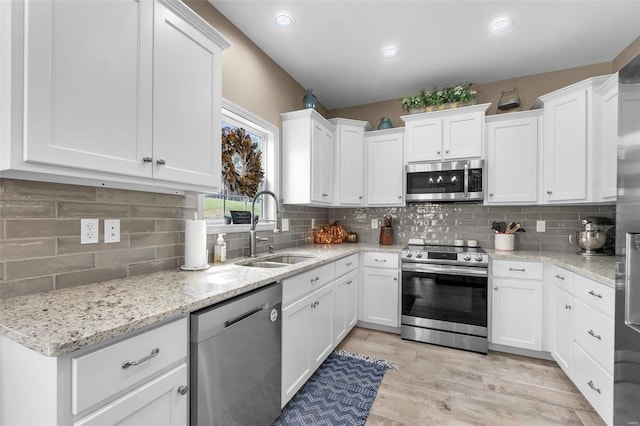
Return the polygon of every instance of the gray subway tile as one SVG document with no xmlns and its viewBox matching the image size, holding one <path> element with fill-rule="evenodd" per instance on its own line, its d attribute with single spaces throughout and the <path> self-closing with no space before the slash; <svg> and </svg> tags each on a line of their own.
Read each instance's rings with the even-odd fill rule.
<svg viewBox="0 0 640 426">
<path fill-rule="evenodd" d="M 107 251 L 96 253 L 96 267 L 100 268 L 104 267 L 131 264 L 155 259 L 156 251 L 154 247 L 128 249 Z"/>
<path fill-rule="evenodd" d="M 193 195 L 185 195 L 165 194 L 161 194 L 157 193 L 156 196 L 156 205 L 162 205 L 178 207 L 186 207 L 197 208 L 197 196 Z"/>
<path fill-rule="evenodd" d="M 5 219 L 5 238 L 28 238 L 65 236 L 80 235 L 80 219 L 75 219 Z"/>
<path fill-rule="evenodd" d="M 172 270 L 178 268 L 178 259 L 174 258 L 152 261 L 129 265 L 129 276 L 133 276 L 155 272 L 166 270 Z"/>
<path fill-rule="evenodd" d="M 127 275 L 127 266 L 116 266 L 113 267 L 94 269 L 80 271 L 56 275 L 55 280 L 55 288 L 59 289 L 100 282 L 121 278 L 125 278 Z"/>
<path fill-rule="evenodd" d="M 156 223 L 156 232 L 177 231 L 184 231 L 185 227 L 185 222 L 181 219 L 159 219 L 155 221 Z"/>
<path fill-rule="evenodd" d="M 156 248 L 156 259 L 160 259 L 184 256 L 184 245 L 173 245 L 171 246 L 161 246 Z"/>
<path fill-rule="evenodd" d="M 17 218 L 54 218 L 56 215 L 56 208 L 55 201 L 51 200 L 9 200 L 1 201 L 0 199 L 0 217 Z"/>
<path fill-rule="evenodd" d="M 44 258 L 10 261 L 6 262 L 6 279 L 9 280 L 48 275 L 73 271 L 93 268 L 95 264 L 94 254 L 90 253 L 78 254 Z"/>
<path fill-rule="evenodd" d="M 180 208 L 176 207 L 162 206 L 148 206 L 132 205 L 130 215 L 131 218 L 180 218 Z"/>
<path fill-rule="evenodd" d="M 169 232 L 167 233 L 139 234 L 132 234 L 130 237 L 130 247 L 133 248 L 155 246 L 174 245 L 179 243 L 179 233 L 173 233 Z"/>
<path fill-rule="evenodd" d="M 104 243 L 104 237 L 101 232 L 98 239 L 102 242 L 91 244 L 80 244 L 80 236 L 74 237 L 61 237 L 57 239 L 57 251 L 59 255 L 88 252 L 94 252 L 115 250 L 129 247 L 129 243 L 128 236 L 121 236 L 120 242 L 112 243 Z"/>
<path fill-rule="evenodd" d="M 156 230 L 156 221 L 152 219 L 121 219 L 120 225 L 121 227 L 121 233 L 132 233 L 155 232 Z"/>
<path fill-rule="evenodd" d="M 58 202 L 58 217 L 63 218 L 69 217 L 86 218 L 121 218 L 128 217 L 129 213 L 129 208 L 125 205 L 101 203 L 87 203 L 65 202 Z"/>
<path fill-rule="evenodd" d="M 10 260 L 30 258 L 54 256 L 56 249 L 56 241 L 52 238 L 46 239 L 38 239 L 10 240 L 0 241 L 0 260 Z"/>
<path fill-rule="evenodd" d="M 5 299 L 13 297 L 49 291 L 53 290 L 54 286 L 54 280 L 52 276 L 46 276 L 44 277 L 30 278 L 21 280 L 11 281 L 0 283 L 0 299 Z"/>
<path fill-rule="evenodd" d="M 6 179 L 5 184 L 5 198 L 19 198 L 28 199 L 35 198 L 39 199 L 91 201 L 95 201 L 96 188 L 77 185 L 72 185 L 31 181 L 22 180 Z"/>
<path fill-rule="evenodd" d="M 96 202 L 109 203 L 132 204 L 155 204 L 157 194 L 148 192 L 137 191 L 106 188 L 96 188 Z"/>
</svg>

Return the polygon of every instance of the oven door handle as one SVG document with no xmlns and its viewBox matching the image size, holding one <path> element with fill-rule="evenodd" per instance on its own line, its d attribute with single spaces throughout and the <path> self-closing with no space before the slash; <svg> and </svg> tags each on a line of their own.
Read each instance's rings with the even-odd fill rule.
<svg viewBox="0 0 640 426">
<path fill-rule="evenodd" d="M 470 268 L 450 266 L 435 266 L 420 264 L 402 264 L 402 271 L 414 272 L 433 273 L 449 275 L 462 275 L 478 277 L 488 277 L 488 269 L 479 267 L 477 268 L 472 267 Z"/>
<path fill-rule="evenodd" d="M 469 164 L 468 162 L 464 164 L 464 183 L 463 194 L 465 198 L 469 198 Z"/>
</svg>

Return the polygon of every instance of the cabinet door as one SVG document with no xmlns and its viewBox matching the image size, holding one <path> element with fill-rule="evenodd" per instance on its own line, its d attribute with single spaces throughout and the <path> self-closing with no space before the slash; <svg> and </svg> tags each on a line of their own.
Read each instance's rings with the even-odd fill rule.
<svg viewBox="0 0 640 426">
<path fill-rule="evenodd" d="M 173 426 L 186 426 L 188 422 L 189 395 L 179 392 L 179 386 L 187 386 L 187 365 L 183 364 L 151 381 L 142 385 L 101 409 L 73 423 L 73 426 L 105 426 L 109 425 L 130 426 L 144 425 Z"/>
<path fill-rule="evenodd" d="M 346 298 L 346 315 L 347 333 L 355 326 L 357 322 L 358 312 L 358 273 L 359 272 L 355 271 L 350 274 L 346 284 L 347 285 Z"/>
<path fill-rule="evenodd" d="M 443 159 L 451 159 L 481 157 L 482 153 L 483 127 L 484 112 L 480 112 L 449 116 L 442 117 L 443 135 Z"/>
<path fill-rule="evenodd" d="M 393 327 L 398 327 L 399 297 L 399 273 L 397 269 L 388 269 L 364 268 L 363 285 L 363 299 L 362 304 L 363 320 L 371 323 Z"/>
<path fill-rule="evenodd" d="M 333 135 L 331 131 L 316 121 L 311 119 L 311 131 L 312 135 L 311 146 L 311 201 L 326 204 L 331 203 L 333 164 Z"/>
<path fill-rule="evenodd" d="M 511 119 L 502 121 L 494 121 L 487 123 L 487 149 L 488 197 L 487 204 L 512 204 L 533 203 L 537 202 L 538 184 L 538 118 Z"/>
<path fill-rule="evenodd" d="M 213 191 L 219 189 L 221 178 L 221 105 L 220 101 L 221 85 L 220 67 L 221 61 L 221 49 L 216 43 L 159 2 L 155 2 L 154 49 L 154 88 L 153 165 L 155 178 L 171 181 L 210 186 Z"/>
<path fill-rule="evenodd" d="M 339 166 L 338 176 L 339 200 L 335 200 L 339 205 L 344 206 L 349 205 L 360 206 L 364 206 L 364 129 L 357 127 L 340 126 L 338 138 L 339 142 L 337 147 L 338 151 L 337 162 Z"/>
<path fill-rule="evenodd" d="M 82 2 L 69 0 L 57 1 L 43 1 L 25 2 L 25 38 L 24 161 L 42 163 L 145 177 L 152 177 L 152 165 L 143 162 L 143 157 L 152 155 L 152 55 L 153 37 L 152 2 L 129 0 L 116 2 L 105 0 Z"/>
<path fill-rule="evenodd" d="M 587 99 L 586 90 L 581 90 L 574 93 L 546 102 L 544 106 L 544 164 L 543 169 L 544 179 L 543 196 L 545 202 L 570 201 L 577 201 L 586 200 L 587 194 L 587 121 L 586 117 Z"/>
<path fill-rule="evenodd" d="M 357 321 L 357 271 L 354 271 L 338 279 L 335 283 L 334 321 L 334 340 L 336 345 L 341 342 Z"/>
<path fill-rule="evenodd" d="M 501 279 L 493 278 L 492 305 L 492 343 L 540 351 L 542 347 L 542 283 L 538 281 L 529 281 L 509 279 Z"/>
<path fill-rule="evenodd" d="M 319 366 L 330 353 L 334 346 L 334 328 L 333 324 L 334 310 L 334 285 L 332 283 L 318 290 L 311 295 L 313 304 L 312 315 L 311 364 L 314 370 Z"/>
<path fill-rule="evenodd" d="M 403 205 L 404 198 L 403 195 L 403 183 L 404 177 L 402 135 L 397 133 L 386 135 L 385 134 L 368 137 L 366 141 L 367 159 L 367 188 L 366 201 L 368 206 L 388 206 Z"/>
<path fill-rule="evenodd" d="M 600 183 L 601 187 L 600 196 L 601 200 L 610 201 L 616 199 L 617 183 L 617 156 L 618 134 L 618 88 L 617 84 L 612 84 L 609 90 L 601 94 L 600 99 L 601 104 L 602 134 L 602 140 L 598 141 L 601 147 L 600 152 L 599 162 L 601 166 L 600 171 Z"/>
<path fill-rule="evenodd" d="M 406 146 L 405 163 L 436 160 L 442 159 L 442 118 L 435 118 L 433 119 L 428 119 L 407 123 L 405 127 Z"/>
<path fill-rule="evenodd" d="M 551 331 L 552 335 L 551 352 L 552 356 L 568 376 L 571 377 L 572 354 L 573 340 L 573 297 L 561 290 L 556 286 L 554 286 L 552 300 L 552 323 Z"/>
<path fill-rule="evenodd" d="M 283 318 L 282 327 L 282 406 L 284 406 L 305 382 L 312 372 L 311 357 L 312 321 L 311 317 L 312 313 L 313 293 L 291 305 L 285 307 L 282 311 Z"/>
</svg>

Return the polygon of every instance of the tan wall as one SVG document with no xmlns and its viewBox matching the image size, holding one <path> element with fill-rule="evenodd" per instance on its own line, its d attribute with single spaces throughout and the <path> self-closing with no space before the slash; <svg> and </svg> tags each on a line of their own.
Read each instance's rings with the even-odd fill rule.
<svg viewBox="0 0 640 426">
<path fill-rule="evenodd" d="M 301 109 L 306 90 L 261 50 L 238 29 L 209 3 L 205 0 L 186 0 L 185 3 L 232 42 L 232 46 L 223 52 L 222 75 L 222 97 L 279 127 L 280 127 L 280 113 Z M 317 111 L 326 116 L 327 110 L 320 104 Z"/>
</svg>

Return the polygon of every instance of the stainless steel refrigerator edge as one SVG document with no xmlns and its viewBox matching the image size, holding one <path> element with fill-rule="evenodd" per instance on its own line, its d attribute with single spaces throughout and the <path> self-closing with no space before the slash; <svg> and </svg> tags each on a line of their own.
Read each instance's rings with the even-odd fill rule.
<svg viewBox="0 0 640 426">
<path fill-rule="evenodd" d="M 618 104 L 619 108 L 618 141 L 616 224 L 616 253 L 617 261 L 615 313 L 614 409 L 614 425 L 640 425 L 640 54 L 619 71 Z"/>
</svg>

